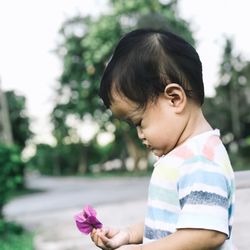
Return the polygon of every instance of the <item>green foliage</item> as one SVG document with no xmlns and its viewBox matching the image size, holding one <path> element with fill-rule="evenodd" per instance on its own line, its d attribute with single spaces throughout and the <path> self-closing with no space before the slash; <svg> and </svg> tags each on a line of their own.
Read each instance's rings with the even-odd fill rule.
<svg viewBox="0 0 250 250">
<path fill-rule="evenodd" d="M 6 237 L 10 234 L 20 235 L 21 234 L 24 232 L 24 229 L 19 225 L 13 223 L 7 222 L 1 219 L 0 220 L 0 238 L 2 238 Z"/>
<path fill-rule="evenodd" d="M 107 157 L 113 149 L 114 145 L 113 144 L 109 144 L 105 146 L 101 146 L 95 142 L 90 145 L 76 144 L 59 144 L 55 147 L 45 144 L 41 144 L 37 145 L 37 151 L 36 155 L 31 158 L 28 163 L 30 167 L 38 169 L 42 174 L 49 175 L 71 175 L 77 173 L 87 173 L 91 172 L 91 165 L 99 163 L 99 161 L 103 161 L 107 160 Z"/>
<path fill-rule="evenodd" d="M 26 141 L 31 138 L 32 134 L 29 127 L 30 125 L 30 118 L 27 116 L 26 111 L 26 100 L 24 96 L 18 95 L 13 91 L 6 91 L 5 93 L 8 105 L 10 120 L 14 142 L 14 143 L 18 145 L 23 149 L 25 146 Z"/>
<path fill-rule="evenodd" d="M 49 175 L 58 175 L 71 174 L 77 168 L 78 164 L 79 155 L 79 151 L 76 146 L 69 147 L 66 145 L 62 145 L 54 147 L 51 146 L 46 144 L 40 144 L 38 145 L 37 146 L 37 151 L 36 155 L 32 157 L 28 163 L 31 166 L 39 170 L 42 174 Z"/>
<path fill-rule="evenodd" d="M 249 155 L 250 149 L 250 137 L 249 135 L 246 139 L 242 139 L 240 142 L 238 150 L 236 152 L 232 152 L 231 154 L 233 165 L 235 170 L 250 170 L 250 153 Z"/>
<path fill-rule="evenodd" d="M 225 44 L 224 53 L 220 69 L 220 83 L 216 88 L 216 95 L 212 98 L 207 98 L 206 103 L 204 107 L 204 111 L 208 119 L 214 127 L 219 126 L 223 140 L 230 154 L 233 164 L 234 169 L 250 169 L 249 146 L 247 137 L 249 137 L 250 125 L 250 98 L 249 100 L 250 92 L 250 62 L 243 60 L 240 55 L 235 55 L 233 49 L 233 44 L 231 40 L 227 39 Z"/>
<path fill-rule="evenodd" d="M 72 128 L 68 121 L 72 117 L 83 121 L 89 117 L 98 124 L 100 129 L 95 136 L 104 131 L 115 134 L 115 146 L 109 146 L 113 150 L 108 150 L 104 158 L 100 149 L 95 147 L 96 139 L 94 139 L 86 145 L 79 134 L 78 136 L 79 141 L 82 142 L 82 149 L 88 147 L 91 154 L 84 153 L 83 157 L 88 157 L 94 160 L 85 160 L 85 162 L 91 162 L 96 160 L 96 154 L 101 154 L 98 158 L 99 161 L 117 158 L 125 159 L 127 156 L 136 157 L 135 163 L 147 156 L 141 149 L 135 135 L 135 130 L 130 130 L 126 124 L 118 122 L 116 119 L 111 118 L 111 113 L 105 109 L 98 95 L 100 78 L 107 62 L 111 55 L 115 45 L 124 34 L 129 31 L 136 28 L 158 28 L 171 30 L 185 38 L 193 44 L 195 43 L 189 28 L 189 24 L 178 16 L 177 1 L 169 1 L 168 5 L 156 0 L 151 1 L 147 0 L 129 1 L 119 0 L 116 1 L 110 0 L 109 5 L 110 8 L 108 14 L 102 14 L 98 18 L 78 16 L 65 21 L 60 31 L 61 44 L 58 45 L 57 52 L 63 63 L 63 72 L 59 79 L 59 85 L 56 91 L 56 102 L 51 117 L 54 127 L 53 133 L 61 148 L 67 138 L 71 136 Z M 95 148 L 99 152 L 93 152 Z M 114 128 L 115 123 L 117 125 L 115 130 Z"/>
<path fill-rule="evenodd" d="M 22 177 L 20 174 L 20 168 L 23 168 L 23 164 L 21 160 L 20 154 L 20 150 L 15 146 L 9 146 L 0 144 L 0 181 L 1 185 L 0 186 L 0 221 L 3 217 L 2 212 L 2 208 L 9 198 L 11 194 L 16 188 L 16 186 L 22 182 Z"/>
<path fill-rule="evenodd" d="M 29 233 L 25 232 L 23 228 L 20 226 L 12 223 L 6 222 L 0 219 L 0 242 L 1 250 L 33 250 L 33 236 Z"/>
<path fill-rule="evenodd" d="M 30 139 L 33 135 L 33 134 L 30 129 L 30 119 L 26 113 L 26 100 L 24 96 L 18 95 L 13 91 L 6 91 L 5 93 L 8 106 L 10 120 L 11 126 L 11 130 L 13 139 L 13 143 L 18 146 L 22 151 L 26 145 L 26 141 Z M 19 165 L 19 166 L 16 173 L 17 177 L 15 177 L 21 180 L 18 184 L 18 188 L 20 189 L 24 188 L 25 182 L 24 176 L 25 168 L 26 167 L 25 163 L 23 163 Z"/>
</svg>

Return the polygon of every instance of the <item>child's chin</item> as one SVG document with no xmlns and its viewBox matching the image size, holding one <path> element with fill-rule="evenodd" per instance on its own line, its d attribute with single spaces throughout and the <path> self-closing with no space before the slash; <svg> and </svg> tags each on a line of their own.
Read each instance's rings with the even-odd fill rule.
<svg viewBox="0 0 250 250">
<path fill-rule="evenodd" d="M 164 155 L 165 154 L 161 151 L 156 149 L 153 149 L 151 150 L 154 155 L 158 157 L 160 157 Z"/>
</svg>

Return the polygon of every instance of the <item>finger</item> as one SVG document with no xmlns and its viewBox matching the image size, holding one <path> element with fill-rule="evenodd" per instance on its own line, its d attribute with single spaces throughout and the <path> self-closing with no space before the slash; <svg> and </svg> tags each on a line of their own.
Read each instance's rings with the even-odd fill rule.
<svg viewBox="0 0 250 250">
<path fill-rule="evenodd" d="M 90 234 L 91 239 L 92 238 L 92 236 L 93 238 L 96 233 L 96 229 L 93 229 Z"/>
<path fill-rule="evenodd" d="M 109 238 L 111 238 L 115 236 L 120 230 L 111 228 L 112 229 L 109 229 L 105 235 Z"/>
<path fill-rule="evenodd" d="M 112 237 L 111 239 L 102 234 L 100 234 L 99 237 L 100 240 L 104 246 L 108 249 L 111 249 L 109 248 L 114 249 L 116 246 L 117 248 L 117 245 Z"/>
<path fill-rule="evenodd" d="M 108 249 L 108 247 L 106 245 L 109 240 L 109 238 L 108 238 L 103 234 L 107 233 L 107 230 L 102 230 L 98 229 L 94 231 L 92 231 L 91 236 L 92 241 L 97 245 L 95 246 L 97 246 L 103 249 Z"/>
<path fill-rule="evenodd" d="M 110 240 L 104 233 L 100 232 L 97 233 L 98 238 L 100 238 L 103 242 L 104 244 Z"/>
<path fill-rule="evenodd" d="M 99 231 L 95 229 L 95 230 L 92 231 L 91 236 L 92 241 L 96 244 L 97 244 L 99 236 L 98 235 Z"/>
<path fill-rule="evenodd" d="M 99 228 L 99 232 L 103 234 L 103 235 L 107 235 L 109 233 L 110 229 L 108 228 L 101 228 L 100 230 Z"/>
</svg>

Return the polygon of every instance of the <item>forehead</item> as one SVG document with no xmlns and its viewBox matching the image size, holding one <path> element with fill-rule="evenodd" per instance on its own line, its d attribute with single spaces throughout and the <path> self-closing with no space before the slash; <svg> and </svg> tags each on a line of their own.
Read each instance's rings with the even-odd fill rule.
<svg viewBox="0 0 250 250">
<path fill-rule="evenodd" d="M 125 97 L 120 95 L 116 93 L 113 93 L 112 98 L 112 100 L 110 108 L 113 114 L 118 117 L 126 117 L 130 115 L 132 115 L 139 110 L 139 106 L 135 103 Z"/>
</svg>

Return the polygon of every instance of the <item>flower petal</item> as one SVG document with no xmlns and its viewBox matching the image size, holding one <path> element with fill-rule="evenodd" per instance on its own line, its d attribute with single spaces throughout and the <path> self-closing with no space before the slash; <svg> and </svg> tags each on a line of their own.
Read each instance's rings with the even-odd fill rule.
<svg viewBox="0 0 250 250">
<path fill-rule="evenodd" d="M 86 219 L 87 218 L 90 216 L 96 216 L 96 214 L 97 214 L 95 210 L 92 206 L 89 205 L 85 206 L 85 207 L 83 211 L 83 215 Z"/>
<path fill-rule="evenodd" d="M 84 219 L 83 212 L 80 213 L 76 214 L 74 217 L 75 221 L 82 222 L 83 222 L 87 219 L 85 217 Z"/>
<path fill-rule="evenodd" d="M 76 214 L 74 217 L 77 227 L 82 233 L 87 234 L 91 233 L 91 231 L 95 228 L 102 228 L 103 225 L 102 224 L 96 217 L 96 212 L 94 208 L 88 205 L 84 208 L 83 212 Z"/>
<path fill-rule="evenodd" d="M 102 228 L 103 225 L 102 224 L 95 216 L 89 216 L 86 220 L 86 222 L 90 224 L 92 227 L 97 229 L 98 228 Z"/>
<path fill-rule="evenodd" d="M 93 229 L 93 226 L 87 222 L 83 222 L 79 223 L 80 222 L 76 221 L 76 224 L 79 230 L 80 231 L 85 234 L 89 234 Z"/>
</svg>

